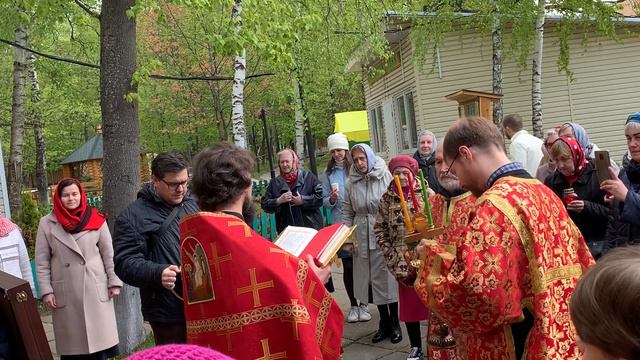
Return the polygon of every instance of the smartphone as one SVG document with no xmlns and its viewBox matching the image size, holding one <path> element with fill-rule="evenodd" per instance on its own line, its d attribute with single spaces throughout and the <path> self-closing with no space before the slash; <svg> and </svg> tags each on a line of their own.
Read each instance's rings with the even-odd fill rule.
<svg viewBox="0 0 640 360">
<path fill-rule="evenodd" d="M 595 151 L 595 164 L 599 183 L 602 183 L 603 181 L 611 179 L 608 168 L 611 166 L 610 157 L 608 151 Z"/>
</svg>

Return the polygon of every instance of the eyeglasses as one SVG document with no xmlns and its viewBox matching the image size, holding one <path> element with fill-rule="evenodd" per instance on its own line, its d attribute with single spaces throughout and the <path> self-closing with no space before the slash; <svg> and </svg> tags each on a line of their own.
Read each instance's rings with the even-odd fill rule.
<svg viewBox="0 0 640 360">
<path fill-rule="evenodd" d="M 175 192 L 176 191 L 181 187 L 187 188 L 186 187 L 188 183 L 188 179 L 187 181 L 179 182 L 168 182 L 163 179 L 159 179 L 164 183 L 165 183 L 170 190 Z"/>
<path fill-rule="evenodd" d="M 445 175 L 449 175 L 452 167 L 458 158 L 460 154 L 460 147 L 459 147 L 457 152 L 452 162 L 449 164 L 447 169 L 444 173 Z M 466 146 L 469 147 L 471 146 Z"/>
</svg>

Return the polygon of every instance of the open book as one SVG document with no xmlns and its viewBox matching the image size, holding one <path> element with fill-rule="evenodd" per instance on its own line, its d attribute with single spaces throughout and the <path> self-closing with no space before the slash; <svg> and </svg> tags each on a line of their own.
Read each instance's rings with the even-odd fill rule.
<svg viewBox="0 0 640 360">
<path fill-rule="evenodd" d="M 328 265 L 331 260 L 349 237 L 352 233 L 356 226 L 349 227 L 343 224 L 334 224 L 318 230 L 311 228 L 292 226 L 288 226 L 278 237 L 275 242 L 279 247 L 302 259 L 306 259 L 308 253 L 323 267 Z"/>
</svg>

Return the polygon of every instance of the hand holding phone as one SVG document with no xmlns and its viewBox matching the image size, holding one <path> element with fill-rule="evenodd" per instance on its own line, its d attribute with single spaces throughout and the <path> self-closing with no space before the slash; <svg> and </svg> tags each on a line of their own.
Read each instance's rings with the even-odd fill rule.
<svg viewBox="0 0 640 360">
<path fill-rule="evenodd" d="M 609 170 L 609 166 L 611 165 L 609 153 L 608 151 L 595 151 L 595 165 L 597 173 L 599 183 L 603 183 L 604 181 L 613 179 L 610 174 Z"/>
</svg>

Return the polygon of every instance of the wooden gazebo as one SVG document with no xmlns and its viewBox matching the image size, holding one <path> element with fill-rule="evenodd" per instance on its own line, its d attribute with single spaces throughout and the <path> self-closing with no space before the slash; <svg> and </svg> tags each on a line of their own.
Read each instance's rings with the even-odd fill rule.
<svg viewBox="0 0 640 360">
<path fill-rule="evenodd" d="M 456 101 L 458 104 L 458 115 L 461 117 L 480 116 L 492 122 L 493 122 L 493 103 L 503 98 L 504 95 L 477 91 L 462 89 L 445 96 L 446 99 Z"/>
<path fill-rule="evenodd" d="M 102 165 L 103 151 L 103 136 L 101 126 L 96 127 L 96 135 L 83 144 L 76 150 L 61 162 L 63 166 L 63 176 L 66 178 L 74 178 L 79 180 L 86 191 L 101 191 L 103 183 Z M 149 162 L 145 154 L 140 154 L 140 160 L 141 168 L 140 179 L 141 183 L 150 180 L 151 176 Z"/>
</svg>

